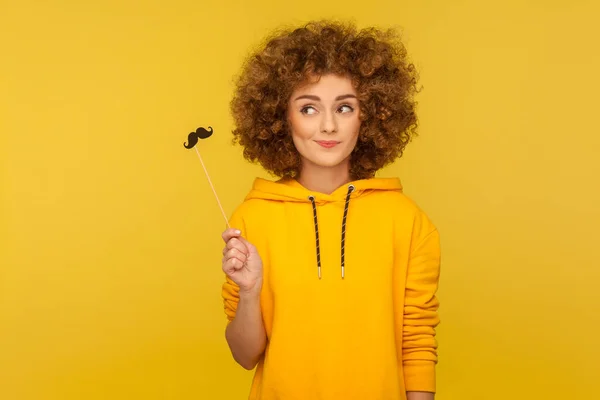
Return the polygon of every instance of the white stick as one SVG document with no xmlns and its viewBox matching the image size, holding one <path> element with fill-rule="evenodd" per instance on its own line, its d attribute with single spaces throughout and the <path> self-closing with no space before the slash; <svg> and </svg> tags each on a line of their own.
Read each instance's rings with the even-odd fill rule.
<svg viewBox="0 0 600 400">
<path fill-rule="evenodd" d="M 201 163 L 207 178 L 213 192 L 221 211 L 226 223 L 227 227 L 230 228 L 229 222 L 227 217 L 222 206 L 216 191 L 213 185 L 208 172 L 205 166 L 199 151 L 198 152 L 197 146 L 194 146 L 194 150 L 195 149 L 199 159 Z"/>
</svg>

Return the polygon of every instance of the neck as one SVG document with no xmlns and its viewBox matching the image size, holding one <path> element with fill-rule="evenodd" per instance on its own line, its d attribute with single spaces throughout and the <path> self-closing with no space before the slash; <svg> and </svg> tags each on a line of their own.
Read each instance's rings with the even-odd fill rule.
<svg viewBox="0 0 600 400">
<path fill-rule="evenodd" d="M 297 179 L 298 182 L 308 190 L 326 194 L 330 194 L 343 185 L 351 181 L 348 163 L 341 163 L 340 165 L 333 167 L 322 167 L 315 165 L 309 165 L 305 162 Z"/>
</svg>

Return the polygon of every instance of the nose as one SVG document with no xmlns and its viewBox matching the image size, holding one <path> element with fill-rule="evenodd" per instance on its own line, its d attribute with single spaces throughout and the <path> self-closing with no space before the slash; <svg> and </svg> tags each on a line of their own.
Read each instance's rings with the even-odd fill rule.
<svg viewBox="0 0 600 400">
<path fill-rule="evenodd" d="M 326 133 L 333 133 L 337 132 L 337 121 L 334 114 L 330 111 L 326 112 L 325 112 L 321 122 L 321 132 Z"/>
</svg>

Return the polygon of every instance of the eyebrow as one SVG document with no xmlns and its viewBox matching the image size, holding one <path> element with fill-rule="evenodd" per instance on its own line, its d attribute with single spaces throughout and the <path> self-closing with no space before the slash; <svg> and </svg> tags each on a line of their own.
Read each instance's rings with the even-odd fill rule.
<svg viewBox="0 0 600 400">
<path fill-rule="evenodd" d="M 293 101 L 297 101 L 303 99 L 307 99 L 315 101 L 319 101 L 321 100 L 318 96 L 310 95 L 302 95 L 298 97 Z M 338 101 L 350 98 L 356 98 L 356 96 L 352 94 L 344 94 L 346 95 L 341 95 L 336 97 L 335 100 Z"/>
</svg>

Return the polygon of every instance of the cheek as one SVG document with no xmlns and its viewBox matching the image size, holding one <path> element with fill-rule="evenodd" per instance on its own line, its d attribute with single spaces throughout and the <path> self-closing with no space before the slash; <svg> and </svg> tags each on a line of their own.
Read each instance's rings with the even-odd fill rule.
<svg viewBox="0 0 600 400">
<path fill-rule="evenodd" d="M 352 140 L 355 141 L 358 139 L 359 134 L 361 125 L 361 121 L 359 119 L 355 119 L 357 120 L 352 121 L 352 123 L 349 130 L 352 132 Z"/>
<path fill-rule="evenodd" d="M 309 139 L 312 135 L 313 129 L 312 131 L 312 126 L 311 121 L 297 117 L 291 117 L 289 120 L 292 136 L 295 142 L 298 140 L 304 140 Z"/>
</svg>

